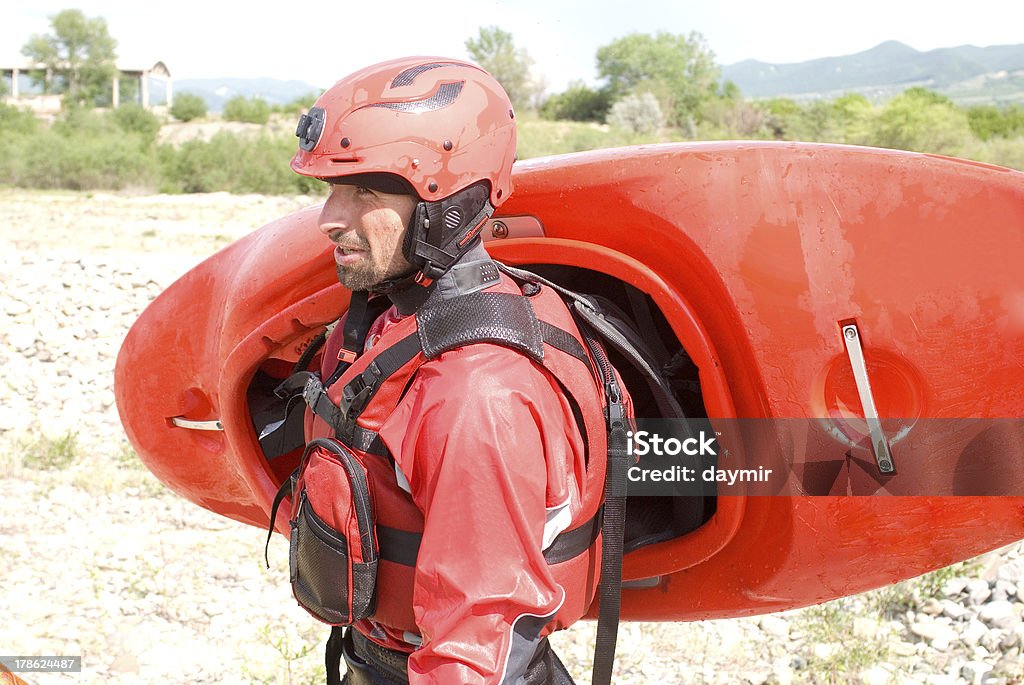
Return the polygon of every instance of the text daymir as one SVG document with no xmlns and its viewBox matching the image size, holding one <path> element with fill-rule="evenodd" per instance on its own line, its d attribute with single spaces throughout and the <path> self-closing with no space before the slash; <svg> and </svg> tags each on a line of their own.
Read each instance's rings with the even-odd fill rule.
<svg viewBox="0 0 1024 685">
<path fill-rule="evenodd" d="M 680 466 L 675 466 L 665 469 L 645 469 L 639 466 L 632 466 L 626 474 L 630 482 L 697 482 L 699 472 L 699 481 L 725 483 L 732 485 L 738 482 L 766 482 L 774 470 L 761 467 L 754 469 L 728 469 L 712 466 L 699 470 L 695 468 Z"/>
</svg>

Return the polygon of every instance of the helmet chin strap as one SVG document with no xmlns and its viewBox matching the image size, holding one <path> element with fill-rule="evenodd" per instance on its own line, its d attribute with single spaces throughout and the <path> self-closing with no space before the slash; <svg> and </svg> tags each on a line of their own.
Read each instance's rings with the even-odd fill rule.
<svg viewBox="0 0 1024 685">
<path fill-rule="evenodd" d="M 482 181 L 467 187 L 443 199 L 430 202 L 420 201 L 415 208 L 410 226 L 406 234 L 403 249 L 404 257 L 419 270 L 416 283 L 428 283 L 441 277 L 467 252 L 472 248 L 486 219 L 493 213 L 494 209 L 490 202 L 489 183 Z"/>
</svg>

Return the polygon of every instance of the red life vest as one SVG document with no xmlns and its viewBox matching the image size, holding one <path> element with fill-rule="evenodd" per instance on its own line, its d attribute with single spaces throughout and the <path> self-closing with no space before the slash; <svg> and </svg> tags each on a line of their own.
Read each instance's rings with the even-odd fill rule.
<svg viewBox="0 0 1024 685">
<path fill-rule="evenodd" d="M 527 282 L 519 295 L 488 290 L 458 296 L 426 307 L 392 325 L 370 349 L 358 357 L 325 391 L 311 375 L 304 395 L 313 412 L 306 413 L 306 439 L 335 438 L 345 445 L 365 469 L 372 493 L 380 558 L 377 567 L 377 587 L 381 587 L 370 620 L 398 632 L 419 633 L 413 613 L 413 583 L 419 539 L 424 527 L 423 515 L 401 482 L 402 477 L 378 432 L 397 407 L 419 367 L 449 350 L 480 343 L 498 344 L 528 356 L 556 380 L 575 407 L 578 427 L 586 445 L 586 476 L 580 485 L 581 509 L 568 526 L 543 553 L 553 576 L 565 591 L 566 598 L 549 627 L 555 629 L 570 625 L 586 613 L 600 580 L 600 512 L 604 488 L 608 436 L 604 413 L 604 386 L 597 371 L 602 359 L 595 359 L 560 296 L 550 288 Z M 337 365 L 340 326 L 326 346 L 320 377 L 329 378 Z"/>
</svg>

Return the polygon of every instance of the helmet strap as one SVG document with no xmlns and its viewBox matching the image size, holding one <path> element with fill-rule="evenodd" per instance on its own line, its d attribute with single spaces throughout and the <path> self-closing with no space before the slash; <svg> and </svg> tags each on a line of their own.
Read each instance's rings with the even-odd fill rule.
<svg viewBox="0 0 1024 685">
<path fill-rule="evenodd" d="M 417 267 L 422 275 L 420 281 L 436 280 L 442 276 L 466 253 L 479 242 L 479 233 L 484 223 L 495 210 L 490 202 L 489 182 L 481 181 L 440 200 L 430 202 L 422 201 L 417 204 L 402 248 L 407 261 Z"/>
</svg>

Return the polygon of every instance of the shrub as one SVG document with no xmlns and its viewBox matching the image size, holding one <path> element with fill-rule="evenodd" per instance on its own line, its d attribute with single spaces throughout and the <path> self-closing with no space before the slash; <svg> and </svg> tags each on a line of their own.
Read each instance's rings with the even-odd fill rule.
<svg viewBox="0 0 1024 685">
<path fill-rule="evenodd" d="M 266 101 L 259 97 L 247 98 L 243 96 L 237 96 L 228 100 L 225 104 L 223 114 L 225 120 L 244 122 L 248 123 L 265 124 L 269 121 L 270 107 Z"/>
<path fill-rule="evenodd" d="M 176 119 L 183 122 L 186 122 L 207 116 L 207 107 L 205 102 L 200 96 L 187 92 L 176 95 L 170 111 L 171 115 Z"/>
<path fill-rule="evenodd" d="M 116 108 L 111 114 L 116 124 L 125 132 L 139 134 L 142 139 L 152 143 L 156 138 L 161 126 L 159 118 L 154 114 L 135 103 L 128 103 Z"/>
<path fill-rule="evenodd" d="M 13 106 L 0 103 L 0 131 L 6 135 L 23 134 L 30 134 L 36 131 L 39 125 L 37 119 L 31 112 L 27 112 Z"/>
<path fill-rule="evenodd" d="M 564 120 L 601 122 L 605 120 L 610 107 L 610 94 L 607 88 L 596 90 L 590 88 L 579 80 L 570 84 L 567 90 L 561 93 L 548 97 L 540 108 L 540 114 L 543 118 L 551 120 Z"/>
<path fill-rule="evenodd" d="M 223 132 L 215 135 L 209 142 L 189 141 L 176 150 L 168 146 L 161 147 L 161 160 L 165 182 L 162 190 L 172 192 L 203 192 L 226 191 L 236 193 L 264 193 L 268 194 L 315 193 L 322 190 L 322 182 L 298 175 L 291 171 L 288 163 L 296 147 L 291 137 L 262 135 L 257 137 L 242 136 Z"/>
<path fill-rule="evenodd" d="M 319 96 L 320 95 L 314 92 L 294 99 L 288 103 L 274 106 L 272 110 L 277 113 L 284 114 L 293 114 L 297 115 L 303 113 L 308 112 L 312 107 Z"/>
<path fill-rule="evenodd" d="M 657 132 L 664 124 L 664 118 L 656 96 L 648 91 L 639 95 L 635 94 L 628 95 L 617 102 L 613 105 L 608 115 L 607 123 L 613 127 L 620 128 L 633 133 L 649 134 Z"/>
</svg>

